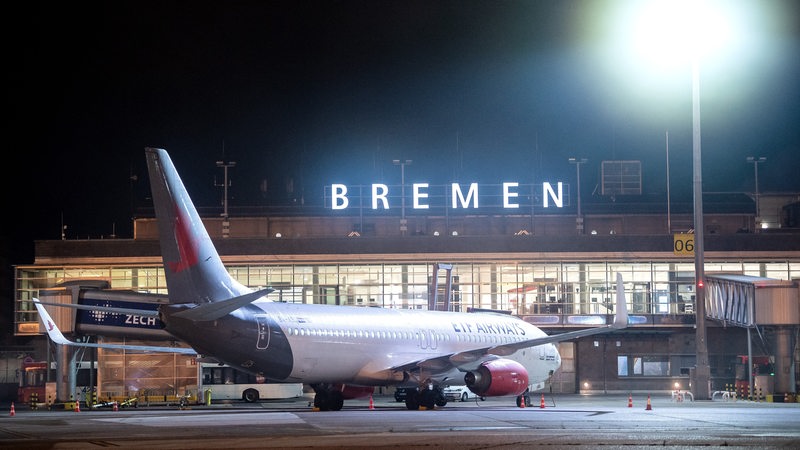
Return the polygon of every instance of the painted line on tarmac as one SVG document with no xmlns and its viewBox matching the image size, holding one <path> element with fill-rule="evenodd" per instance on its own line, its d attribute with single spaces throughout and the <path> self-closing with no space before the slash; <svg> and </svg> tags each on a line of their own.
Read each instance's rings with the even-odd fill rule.
<svg viewBox="0 0 800 450">
<path fill-rule="evenodd" d="M 423 430 L 426 431 L 484 431 L 498 430 L 519 429 L 525 429 L 530 428 L 523 426 L 455 426 L 451 427 L 424 427 Z"/>
<path fill-rule="evenodd" d="M 203 426 L 227 424 L 234 425 L 271 425 L 304 424 L 304 420 L 291 413 L 279 413 L 269 414 L 267 421 L 265 415 L 260 413 L 245 413 L 232 416 L 228 413 L 192 415 L 183 416 L 177 415 L 169 415 L 138 417 L 98 418 L 93 420 L 104 422 L 155 427 L 196 426 Z"/>
</svg>

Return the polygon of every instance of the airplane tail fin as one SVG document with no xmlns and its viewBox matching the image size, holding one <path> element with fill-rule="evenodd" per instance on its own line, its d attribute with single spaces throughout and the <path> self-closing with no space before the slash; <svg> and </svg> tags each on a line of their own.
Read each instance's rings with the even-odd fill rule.
<svg viewBox="0 0 800 450">
<path fill-rule="evenodd" d="M 170 303 L 207 303 L 220 301 L 247 294 L 251 290 L 234 280 L 227 271 L 196 210 L 166 150 L 155 148 L 146 148 L 147 164 L 159 233 L 159 237 Z"/>
</svg>

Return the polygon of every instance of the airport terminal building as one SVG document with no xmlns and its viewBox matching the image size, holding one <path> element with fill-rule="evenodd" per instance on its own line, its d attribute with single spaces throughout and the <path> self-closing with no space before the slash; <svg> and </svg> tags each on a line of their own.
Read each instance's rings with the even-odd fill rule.
<svg viewBox="0 0 800 450">
<path fill-rule="evenodd" d="M 230 273 L 249 287 L 272 287 L 274 301 L 389 308 L 436 308 L 463 311 L 492 309 L 510 312 L 552 334 L 609 323 L 613 313 L 616 275 L 621 272 L 632 325 L 627 329 L 558 344 L 563 364 L 545 388 L 553 392 L 614 393 L 688 391 L 697 350 L 694 255 L 684 246 L 692 240 L 692 212 L 613 201 L 576 206 L 561 186 L 480 186 L 482 197 L 471 197 L 471 186 L 406 187 L 402 208 L 381 208 L 381 191 L 373 186 L 327 186 L 324 207 L 295 207 L 260 209 L 200 209 L 204 222 Z M 761 196 L 762 213 L 756 214 L 750 196 L 743 195 L 707 202 L 704 219 L 705 275 L 716 288 L 707 290 L 707 345 L 711 372 L 710 393 L 747 381 L 766 393 L 796 393 L 800 368 L 798 282 L 800 278 L 800 228 L 797 217 L 800 195 Z M 34 264 L 15 267 L 15 334 L 35 341 L 43 359 L 50 355 L 31 299 L 77 287 L 87 292 L 99 288 L 167 295 L 155 218 L 144 210 L 134 220 L 133 239 L 73 239 L 36 241 Z M 157 386 L 197 386 L 194 362 L 179 358 L 101 351 L 98 358 L 97 383 L 99 393 Z M 78 312 L 62 319 L 76 336 L 111 341 L 123 340 L 126 326 L 148 327 L 144 324 L 102 322 L 111 318 Z M 529 189 L 542 195 L 510 195 Z M 390 194 L 384 197 L 394 205 L 401 202 Z M 153 340 L 167 338 L 154 329 Z"/>
</svg>

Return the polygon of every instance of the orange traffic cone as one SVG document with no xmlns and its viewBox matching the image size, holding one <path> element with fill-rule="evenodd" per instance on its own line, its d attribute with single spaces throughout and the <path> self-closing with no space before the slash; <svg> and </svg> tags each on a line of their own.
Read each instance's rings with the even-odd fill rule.
<svg viewBox="0 0 800 450">
<path fill-rule="evenodd" d="M 81 412 L 80 407 L 80 401 L 76 401 L 75 403 L 74 412 L 78 412 L 77 413 Z"/>
<path fill-rule="evenodd" d="M 652 410 L 650 395 L 648 395 L 646 407 L 645 409 L 649 411 L 650 410 Z"/>
<path fill-rule="evenodd" d="M 633 405 L 632 404 L 632 395 L 629 394 L 628 402 L 628 406 L 630 409 Z"/>
<path fill-rule="evenodd" d="M 374 410 L 374 406 L 373 397 L 374 396 L 370 395 L 369 402 L 369 408 L 370 410 Z"/>
<path fill-rule="evenodd" d="M 541 396 L 540 404 L 540 408 L 543 409 L 545 408 L 545 401 L 543 393 Z"/>
<path fill-rule="evenodd" d="M 15 415 L 15 409 L 14 402 L 11 403 L 10 412 L 10 417 L 14 417 Z"/>
</svg>

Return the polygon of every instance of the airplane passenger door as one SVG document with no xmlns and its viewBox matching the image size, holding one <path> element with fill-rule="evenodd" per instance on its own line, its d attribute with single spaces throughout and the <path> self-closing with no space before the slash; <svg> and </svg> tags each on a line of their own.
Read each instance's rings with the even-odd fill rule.
<svg viewBox="0 0 800 450">
<path fill-rule="evenodd" d="M 438 342 L 436 334 L 433 330 L 423 330 L 421 329 L 418 331 L 419 335 L 419 345 L 421 349 L 429 349 L 435 350 L 438 346 Z"/>
<path fill-rule="evenodd" d="M 267 315 L 263 314 L 256 314 L 255 316 L 258 329 L 257 330 L 257 339 L 256 348 L 259 350 L 264 350 L 268 348 L 270 340 L 270 329 L 268 320 Z"/>
</svg>

